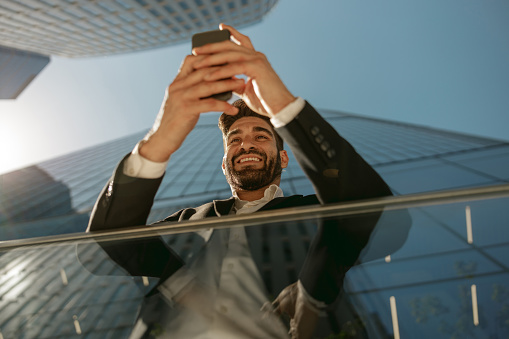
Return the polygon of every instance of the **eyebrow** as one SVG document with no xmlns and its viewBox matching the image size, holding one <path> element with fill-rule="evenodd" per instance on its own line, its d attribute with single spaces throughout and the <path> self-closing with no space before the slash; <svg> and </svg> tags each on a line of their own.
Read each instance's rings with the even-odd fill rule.
<svg viewBox="0 0 509 339">
<path fill-rule="evenodd" d="M 272 132 L 271 130 L 270 132 L 270 130 L 260 126 L 255 126 L 253 129 L 254 131 L 259 132 L 265 132 L 272 136 L 272 137 L 274 136 Z"/>
<path fill-rule="evenodd" d="M 268 134 L 272 137 L 274 137 L 274 134 L 268 129 L 260 126 L 256 126 L 252 128 L 254 132 L 264 132 Z M 227 141 L 231 136 L 236 135 L 241 133 L 241 130 L 237 128 L 229 132 L 228 133 L 226 137 Z"/>
</svg>

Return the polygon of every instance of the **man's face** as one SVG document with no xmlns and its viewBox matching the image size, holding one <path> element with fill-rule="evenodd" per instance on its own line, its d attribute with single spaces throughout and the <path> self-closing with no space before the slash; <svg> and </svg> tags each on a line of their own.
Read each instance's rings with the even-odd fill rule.
<svg viewBox="0 0 509 339">
<path fill-rule="evenodd" d="M 288 163 L 288 157 L 286 151 L 278 151 L 273 129 L 266 121 L 256 117 L 245 117 L 236 121 L 231 127 L 224 139 L 225 147 L 225 153 L 222 166 L 227 180 L 231 187 L 235 190 L 246 190 L 250 191 L 259 189 L 274 183 L 279 184 L 282 168 L 286 168 Z"/>
</svg>

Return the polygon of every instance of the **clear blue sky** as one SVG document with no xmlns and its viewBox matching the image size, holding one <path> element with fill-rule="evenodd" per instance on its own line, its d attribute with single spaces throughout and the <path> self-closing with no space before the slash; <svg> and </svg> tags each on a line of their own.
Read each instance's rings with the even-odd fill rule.
<svg viewBox="0 0 509 339">
<path fill-rule="evenodd" d="M 433 0 L 419 1 L 397 0 L 281 0 L 263 21 L 242 31 L 251 37 L 256 48 L 265 53 L 280 76 L 294 94 L 303 97 L 319 108 L 328 108 L 375 117 L 418 124 L 509 141 L 509 0 Z M 0 173 L 15 169 L 149 128 L 159 108 L 165 88 L 175 76 L 181 61 L 190 49 L 190 42 L 177 46 L 116 56 L 81 59 L 54 58 L 17 100 L 0 102 Z"/>
</svg>

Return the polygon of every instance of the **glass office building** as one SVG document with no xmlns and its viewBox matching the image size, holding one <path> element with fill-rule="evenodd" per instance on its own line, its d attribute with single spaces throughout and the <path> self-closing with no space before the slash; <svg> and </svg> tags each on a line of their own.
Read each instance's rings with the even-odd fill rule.
<svg viewBox="0 0 509 339">
<path fill-rule="evenodd" d="M 0 5 L 0 45 L 45 55 L 56 55 L 66 57 L 86 57 L 122 53 L 161 47 L 189 41 L 193 33 L 216 29 L 219 23 L 224 21 L 240 28 L 259 22 L 272 8 L 278 2 L 274 0 L 230 0 L 226 1 L 210 0 L 118 0 L 108 1 L 28 0 L 4 0 Z"/>
<path fill-rule="evenodd" d="M 239 29 L 259 22 L 276 4 L 278 0 L 230 0 L 226 1 L 210 0 L 128 0 L 96 1 L 80 0 L 76 1 L 60 0 L 3 0 L 0 5 L 0 99 L 15 99 L 49 61 L 49 57 L 53 55 L 72 58 L 102 56 L 164 47 L 190 41 L 192 35 L 199 32 L 217 29 L 219 22 L 227 22 Z"/>
<path fill-rule="evenodd" d="M 347 272 L 338 301 L 319 320 L 314 336 L 324 338 L 502 338 L 509 336 L 509 210 L 509 142 L 484 138 L 328 110 L 320 110 L 321 115 L 379 172 L 397 196 L 383 200 L 335 205 L 326 210 L 316 207 L 254 214 L 243 219 L 228 218 L 205 225 L 201 222 L 186 223 L 186 227 L 160 226 L 157 231 L 180 257 L 188 260 L 204 246 L 203 238 L 193 231 L 211 228 L 231 230 L 243 225 L 252 242 L 252 258 L 258 265 L 268 301 L 273 300 L 283 288 L 294 283 L 316 231 L 316 218 L 346 218 L 366 215 L 380 209 L 385 210 L 357 264 Z M 118 235 L 107 233 L 94 238 L 84 233 L 94 202 L 118 163 L 145 134 L 141 133 L 83 150 L 0 176 L 0 251 L 0 338 L 127 338 L 135 326 L 137 313 L 147 291 L 157 283 L 157 279 L 142 276 L 130 277 L 112 262 L 95 241 L 99 240 L 118 241 L 151 237 L 156 233 L 142 233 L 131 230 Z M 221 170 L 222 142 L 216 116 L 204 116 L 178 152 L 172 158 L 155 200 L 149 222 L 159 220 L 184 207 L 197 206 L 210 201 L 230 197 L 231 193 Z M 283 172 L 282 189 L 286 195 L 314 193 L 311 185 L 289 151 L 291 165 Z M 404 210 L 410 214 L 412 221 L 408 229 L 398 229 L 398 213 Z M 170 333 L 165 324 L 160 325 L 151 334 L 161 338 Z M 401 242 L 391 250 L 390 239 Z M 221 304 L 221 312 L 228 313 L 228 308 Z"/>
</svg>

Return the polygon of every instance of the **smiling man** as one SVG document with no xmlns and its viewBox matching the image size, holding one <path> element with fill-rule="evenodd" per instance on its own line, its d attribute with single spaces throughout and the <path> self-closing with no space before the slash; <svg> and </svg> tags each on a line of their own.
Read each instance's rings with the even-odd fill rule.
<svg viewBox="0 0 509 339">
<path fill-rule="evenodd" d="M 251 201 L 263 197 L 265 189 L 272 184 L 279 185 L 281 177 L 282 169 L 288 166 L 288 156 L 283 147 L 283 140 L 274 130 L 269 119 L 263 116 L 257 115 L 248 108 L 246 104 L 239 100 L 233 104 L 240 109 L 236 116 L 222 115 L 220 119 L 219 126 L 223 133 L 223 139 L 225 153 L 223 158 L 222 167 L 228 183 L 239 199 Z"/>
<path fill-rule="evenodd" d="M 316 204 L 324 204 L 391 195 L 391 191 L 382 179 L 330 125 L 304 100 L 291 94 L 262 53 L 255 51 L 249 38 L 226 24 L 220 28 L 231 30 L 232 40 L 198 47 L 184 61 L 175 80 L 168 88 L 156 122 L 148 134 L 120 164 L 100 196 L 93 210 L 88 231 L 97 231 L 145 224 L 158 188 L 171 157 L 195 126 L 201 114 L 213 111 L 223 111 L 218 124 L 223 133 L 224 153 L 222 167 L 233 194 L 231 198 L 176 212 L 163 221 L 199 220 L 204 218 Z M 200 320 L 192 317 L 165 328 L 175 337 L 198 338 L 283 338 L 287 335 L 279 320 L 259 318 L 259 310 L 265 301 L 263 283 L 249 250 L 250 237 L 243 228 L 202 233 L 206 246 L 189 262 L 185 262 L 161 239 L 136 240 L 118 245 L 103 245 L 109 255 L 132 275 L 159 277 L 159 282 L 150 295 L 158 295 L 186 306 L 201 316 Z M 361 224 L 359 220 L 319 221 L 317 234 L 312 243 L 296 283 L 289 289 L 291 298 L 279 297 L 276 311 L 288 313 L 292 319 L 292 337 L 304 338 L 311 337 L 316 314 L 336 299 L 345 273 L 355 262 L 379 216 L 374 214 Z M 283 148 L 283 140 L 287 143 L 302 168 L 314 186 L 316 194 L 308 196 L 297 195 L 285 197 L 280 187 L 282 169 L 288 166 L 288 154 Z M 243 98 L 232 104 L 207 97 L 231 90 Z M 139 322 L 135 330 L 144 335 L 151 329 L 148 323 Z M 202 291 L 216 291 L 205 297 Z M 246 75 L 247 80 L 236 78 L 240 74 Z"/>
</svg>

